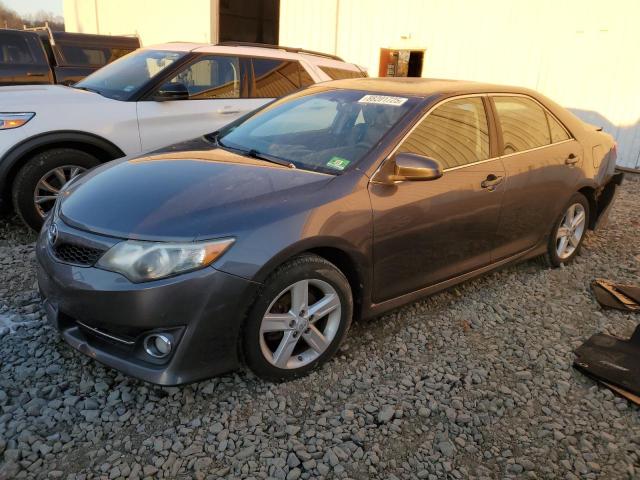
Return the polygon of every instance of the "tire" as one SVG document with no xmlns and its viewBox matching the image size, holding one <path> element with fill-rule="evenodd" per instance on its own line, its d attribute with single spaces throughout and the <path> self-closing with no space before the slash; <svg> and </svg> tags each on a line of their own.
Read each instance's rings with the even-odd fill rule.
<svg viewBox="0 0 640 480">
<path fill-rule="evenodd" d="M 541 258 L 543 265 L 551 267 L 558 267 L 564 264 L 570 263 L 579 253 L 588 228 L 590 215 L 589 207 L 589 203 L 586 197 L 580 193 L 575 193 L 563 208 L 562 212 L 556 220 L 552 228 L 547 247 L 547 251 Z M 569 223 L 568 219 L 571 214 L 571 208 L 575 213 L 583 212 L 584 215 L 580 223 L 581 229 L 574 226 L 572 231 L 580 237 L 576 240 L 576 235 L 572 235 L 573 241 L 566 240 L 566 245 L 571 248 L 565 248 L 563 255 L 560 254 L 562 245 L 559 236 L 559 229 L 566 228 Z"/>
<path fill-rule="evenodd" d="M 53 205 L 54 193 L 47 195 L 51 191 L 39 190 L 43 197 L 48 199 L 36 206 L 35 199 L 36 189 L 43 178 L 53 179 L 48 184 L 55 189 L 62 187 L 62 179 L 53 173 L 56 169 L 63 172 L 67 181 L 73 177 L 77 168 L 79 174 L 98 165 L 100 161 L 94 156 L 82 151 L 68 148 L 55 148 L 37 154 L 27 161 L 18 172 L 13 182 L 12 199 L 14 209 L 24 223 L 34 230 L 40 229 L 46 215 Z"/>
<path fill-rule="evenodd" d="M 343 273 L 331 263 L 319 256 L 306 254 L 286 262 L 269 276 L 248 313 L 241 336 L 240 350 L 245 364 L 260 378 L 270 381 L 291 380 L 305 375 L 325 362 L 333 356 L 346 336 L 351 323 L 353 312 L 353 301 L 350 285 Z M 302 312 L 293 302 L 301 304 L 298 300 L 306 287 L 308 301 Z M 320 308 L 319 300 L 332 307 L 325 315 Z M 269 322 L 266 316 L 267 312 L 271 314 Z M 319 313 L 314 319 L 313 310 Z"/>
</svg>

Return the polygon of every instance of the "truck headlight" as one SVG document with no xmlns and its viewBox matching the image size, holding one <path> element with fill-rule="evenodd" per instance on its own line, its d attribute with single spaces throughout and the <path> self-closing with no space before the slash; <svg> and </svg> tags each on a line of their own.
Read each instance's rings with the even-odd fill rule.
<svg viewBox="0 0 640 480">
<path fill-rule="evenodd" d="M 102 269 L 120 273 L 135 283 L 155 280 L 202 268 L 211 264 L 225 252 L 233 243 L 233 238 L 204 242 L 174 243 L 139 241 L 129 240 L 116 244 L 101 257 L 96 266 Z"/>
<path fill-rule="evenodd" d="M 35 112 L 10 113 L 4 113 L 0 112 L 0 130 L 5 130 L 17 128 L 22 126 L 32 119 L 35 115 Z"/>
</svg>

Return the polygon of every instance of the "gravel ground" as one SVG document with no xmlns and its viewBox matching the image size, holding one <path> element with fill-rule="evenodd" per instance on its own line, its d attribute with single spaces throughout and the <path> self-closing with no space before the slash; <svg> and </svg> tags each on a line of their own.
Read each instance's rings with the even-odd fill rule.
<svg viewBox="0 0 640 480">
<path fill-rule="evenodd" d="M 67 347 L 44 321 L 35 282 L 33 237 L 13 219 L 0 219 L 0 449 L 0 478 L 275 478 L 292 480 L 300 478 L 565 478 L 640 478 L 640 409 L 572 369 L 573 349 L 599 330 L 628 337 L 640 319 L 638 315 L 600 310 L 588 287 L 595 276 L 637 283 L 640 276 L 640 179 L 626 181 L 607 229 L 588 236 L 581 256 L 569 267 L 550 270 L 529 262 L 494 273 L 371 321 L 356 322 L 341 353 L 322 369 L 305 378 L 287 384 L 267 384 L 242 371 L 180 388 L 161 388 L 126 377 L 100 365 Z"/>
</svg>

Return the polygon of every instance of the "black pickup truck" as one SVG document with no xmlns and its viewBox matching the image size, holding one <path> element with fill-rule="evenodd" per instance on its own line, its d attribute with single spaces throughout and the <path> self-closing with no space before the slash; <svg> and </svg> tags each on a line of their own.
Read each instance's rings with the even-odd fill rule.
<svg viewBox="0 0 640 480">
<path fill-rule="evenodd" d="M 140 47 L 139 39 L 135 37 L 99 35 L 53 31 L 46 27 L 29 30 L 0 29 L 0 86 L 28 84 L 60 84 L 69 85 L 74 83 L 114 60 Z"/>
</svg>

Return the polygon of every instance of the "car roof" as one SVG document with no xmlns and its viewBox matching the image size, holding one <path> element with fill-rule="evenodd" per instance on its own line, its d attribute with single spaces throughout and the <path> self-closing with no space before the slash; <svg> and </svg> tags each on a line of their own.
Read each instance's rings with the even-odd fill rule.
<svg viewBox="0 0 640 480">
<path fill-rule="evenodd" d="M 318 53 L 288 51 L 284 49 L 287 47 L 269 46 L 239 45 L 216 45 L 200 43 L 180 42 L 171 42 L 169 43 L 153 45 L 144 47 L 144 49 L 157 50 L 164 50 L 182 52 L 213 53 L 231 55 L 239 55 L 256 57 L 277 58 L 295 60 L 303 59 L 311 64 L 353 70 L 359 70 L 355 64 L 350 63 Z"/>
<path fill-rule="evenodd" d="M 348 79 L 323 82 L 322 87 L 370 91 L 378 93 L 424 97 L 435 95 L 457 95 L 481 93 L 517 93 L 532 94 L 533 92 L 526 88 L 460 80 L 425 78 L 354 78 Z"/>
</svg>

